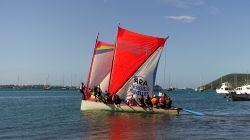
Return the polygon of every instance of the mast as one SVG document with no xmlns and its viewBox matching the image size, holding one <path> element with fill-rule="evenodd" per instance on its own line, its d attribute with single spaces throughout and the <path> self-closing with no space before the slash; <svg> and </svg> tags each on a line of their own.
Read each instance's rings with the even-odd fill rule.
<svg viewBox="0 0 250 140">
<path fill-rule="evenodd" d="M 95 49 L 98 41 L 99 33 L 99 31 L 96 38 L 96 41 L 94 49 L 92 56 L 92 59 L 89 72 L 88 77 L 88 79 L 86 85 L 86 94 L 88 94 L 90 93 L 88 93 L 89 85 L 90 75 L 92 71 L 92 67 L 94 56 L 95 52 L 96 54 L 96 49 Z M 90 97 L 87 95 L 87 99 L 88 98 Z"/>
<path fill-rule="evenodd" d="M 248 84 L 248 69 L 247 71 L 247 86 Z"/>
<path fill-rule="evenodd" d="M 71 76 L 71 88 L 72 86 L 72 74 Z"/>
<path fill-rule="evenodd" d="M 63 75 L 63 88 L 64 86 L 64 73 Z"/>
<path fill-rule="evenodd" d="M 74 84 L 74 88 L 75 86 L 76 75 L 75 73 Z"/>
<path fill-rule="evenodd" d="M 117 45 L 118 32 L 120 27 L 120 22 L 118 25 L 118 30 L 116 35 L 115 46 L 114 44 L 114 48 L 113 52 L 114 50 L 113 56 L 111 68 L 109 80 L 108 90 L 110 93 L 110 88 L 111 76 L 113 71 L 112 67 L 113 69 L 114 59 L 114 58 L 116 51 L 115 52 Z"/>
</svg>

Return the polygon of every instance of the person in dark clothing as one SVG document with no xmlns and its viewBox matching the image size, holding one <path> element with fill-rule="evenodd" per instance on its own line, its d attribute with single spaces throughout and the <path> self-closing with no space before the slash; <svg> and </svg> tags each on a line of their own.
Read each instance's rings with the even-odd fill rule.
<svg viewBox="0 0 250 140">
<path fill-rule="evenodd" d="M 119 104 L 120 106 L 121 101 L 120 97 L 115 93 L 113 92 L 112 96 L 112 100 L 114 104 L 118 105 Z"/>
<path fill-rule="evenodd" d="M 109 92 L 106 90 L 104 96 L 106 100 L 106 103 L 110 103 L 108 104 L 112 103 L 112 97 L 111 97 Z"/>
<path fill-rule="evenodd" d="M 166 100 L 166 108 L 171 108 L 172 103 L 172 99 L 171 101 L 170 96 L 168 96 Z"/>
<path fill-rule="evenodd" d="M 86 100 L 85 93 L 84 92 L 86 87 L 85 86 L 83 82 L 82 82 L 80 86 L 80 91 L 82 94 L 82 100 Z"/>
<path fill-rule="evenodd" d="M 152 107 L 153 105 L 151 101 L 151 98 L 149 96 L 148 94 L 145 100 L 145 104 L 149 107 Z"/>
<path fill-rule="evenodd" d="M 145 105 L 146 107 L 145 102 L 144 100 L 145 100 L 143 96 L 142 94 L 140 98 L 137 98 L 137 99 L 139 102 L 139 106 L 144 107 Z"/>
<path fill-rule="evenodd" d="M 101 96 L 102 91 L 100 87 L 100 84 L 97 88 L 97 95 L 100 96 Z"/>
<path fill-rule="evenodd" d="M 97 86 L 93 86 L 93 90 L 96 102 L 97 102 L 96 97 L 98 97 L 98 92 L 97 94 L 98 90 L 97 92 Z"/>
</svg>

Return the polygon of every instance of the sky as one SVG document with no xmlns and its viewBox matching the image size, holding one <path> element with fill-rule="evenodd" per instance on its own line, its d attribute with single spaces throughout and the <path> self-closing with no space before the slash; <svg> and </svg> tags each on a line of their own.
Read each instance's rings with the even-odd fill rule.
<svg viewBox="0 0 250 140">
<path fill-rule="evenodd" d="M 99 32 L 99 40 L 111 43 L 115 42 L 118 24 L 120 23 L 120 27 L 143 34 L 161 37 L 169 37 L 162 53 L 157 73 L 157 78 L 156 83 L 164 87 L 174 86 L 178 88 L 189 87 L 195 88 L 201 84 L 207 84 L 217 79 L 222 76 L 233 73 L 247 73 L 250 68 L 249 61 L 250 41 L 249 37 L 250 29 L 250 17 L 249 0 L 137 0 L 32 0 L 0 0 L 0 85 L 17 84 L 27 85 L 34 84 L 45 84 L 47 76 L 49 84 L 69 86 L 74 85 L 78 86 L 81 81 L 86 82 L 88 75 L 97 33 Z"/>
</svg>

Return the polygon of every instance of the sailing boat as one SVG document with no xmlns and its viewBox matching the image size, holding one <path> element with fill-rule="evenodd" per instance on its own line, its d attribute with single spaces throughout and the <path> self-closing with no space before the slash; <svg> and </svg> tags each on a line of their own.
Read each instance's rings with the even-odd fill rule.
<svg viewBox="0 0 250 140">
<path fill-rule="evenodd" d="M 111 93 L 116 93 L 121 98 L 124 103 L 126 99 L 131 98 L 131 94 L 136 99 L 142 95 L 144 96 L 148 95 L 152 97 L 156 74 L 160 56 L 165 43 L 168 38 L 162 38 L 145 35 L 130 31 L 125 29 L 118 26 L 118 30 L 115 45 L 99 41 L 97 36 L 95 48 L 93 53 L 91 65 L 87 83 L 87 87 L 86 92 L 87 100 L 82 100 L 81 105 L 81 110 L 103 110 L 116 111 L 139 112 L 159 113 L 174 114 L 178 114 L 181 109 L 177 108 L 154 108 L 150 107 L 130 106 L 126 104 L 114 105 L 116 104 L 105 104 L 101 102 L 96 102 L 91 92 L 91 88 L 95 86 L 100 85 L 101 89 L 109 91 Z"/>
<path fill-rule="evenodd" d="M 46 80 L 44 81 L 46 81 L 44 86 L 44 90 L 50 90 L 51 88 L 48 83 L 49 77 L 49 73 L 47 78 L 46 76 Z"/>
<path fill-rule="evenodd" d="M 21 79 L 21 85 L 19 85 L 19 77 L 18 75 L 17 85 L 13 87 L 15 91 L 16 90 L 23 90 L 22 81 Z"/>
<path fill-rule="evenodd" d="M 199 91 L 202 92 L 204 91 L 204 89 L 201 84 L 202 80 L 200 75 L 200 84 Z"/>
<path fill-rule="evenodd" d="M 64 75 L 63 73 L 62 85 L 61 90 L 68 90 L 69 88 L 64 86 Z"/>
</svg>

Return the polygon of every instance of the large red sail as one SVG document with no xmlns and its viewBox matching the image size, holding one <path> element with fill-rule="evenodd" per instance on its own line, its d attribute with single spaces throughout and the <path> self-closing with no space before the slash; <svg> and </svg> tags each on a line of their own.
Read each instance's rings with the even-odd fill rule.
<svg viewBox="0 0 250 140">
<path fill-rule="evenodd" d="M 118 27 L 117 40 L 116 38 L 115 52 L 114 56 L 110 82 L 109 89 L 111 93 L 113 92 L 117 92 L 134 74 L 145 62 L 157 49 L 164 46 L 166 39 L 167 38 L 162 38 L 145 35 L 137 33 Z"/>
</svg>

